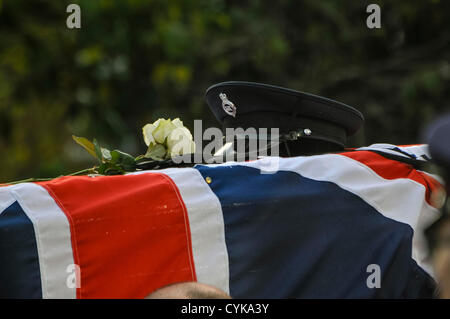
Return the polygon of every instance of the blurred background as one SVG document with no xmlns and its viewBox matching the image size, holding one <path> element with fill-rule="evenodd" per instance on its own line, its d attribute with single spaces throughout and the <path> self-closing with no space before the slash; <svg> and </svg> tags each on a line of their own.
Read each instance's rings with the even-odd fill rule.
<svg viewBox="0 0 450 319">
<path fill-rule="evenodd" d="M 72 141 L 71 134 L 98 140 L 102 146 L 120 149 L 134 155 L 145 153 L 146 149 L 141 133 L 141 126 L 160 117 L 171 118 L 180 117 L 191 130 L 195 119 L 204 119 L 203 127 L 219 126 L 204 102 L 204 92 L 213 83 L 230 80 L 254 81 L 282 86 L 331 98 L 353 106 L 365 114 L 366 122 L 363 129 L 350 140 L 349 146 L 360 146 L 380 142 L 407 144 L 420 142 L 420 131 L 433 119 L 450 107 L 450 0 L 401 1 L 283 0 L 274 1 L 192 0 L 86 0 L 82 1 L 0 0 L 0 182 L 32 177 L 51 177 L 71 173 L 95 164 L 88 154 Z M 381 6 L 381 29 L 369 29 L 366 25 L 366 6 L 375 2 Z M 81 6 L 81 29 L 68 29 L 66 8 L 71 2 Z"/>
</svg>

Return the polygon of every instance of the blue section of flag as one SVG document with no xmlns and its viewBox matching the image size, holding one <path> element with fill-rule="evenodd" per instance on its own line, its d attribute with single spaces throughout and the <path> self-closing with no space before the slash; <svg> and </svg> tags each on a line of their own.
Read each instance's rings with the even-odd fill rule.
<svg viewBox="0 0 450 319">
<path fill-rule="evenodd" d="M 15 202 L 0 213 L 0 262 L 1 266 L 0 277 L 0 298 L 42 298 L 41 280 L 38 253 L 34 229 L 31 221 L 17 202 Z"/>
<path fill-rule="evenodd" d="M 212 167 L 196 166 L 204 178 L 209 177 L 213 180 L 209 185 L 221 203 L 225 226 L 225 238 L 229 256 L 230 290 L 232 297 L 259 298 L 398 298 L 431 297 L 433 281 L 412 259 L 412 227 L 385 217 L 358 196 L 330 182 L 312 180 L 293 172 L 280 171 L 275 174 L 261 174 L 258 169 L 237 165 Z M 380 288 L 369 288 L 367 282 L 376 284 L 375 273 L 368 265 L 379 265 L 381 284 Z"/>
</svg>

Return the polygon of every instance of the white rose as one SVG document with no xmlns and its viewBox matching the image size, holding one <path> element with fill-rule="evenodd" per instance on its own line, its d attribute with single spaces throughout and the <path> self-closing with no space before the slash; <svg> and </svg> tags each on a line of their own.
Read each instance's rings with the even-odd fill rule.
<svg viewBox="0 0 450 319">
<path fill-rule="evenodd" d="M 155 138 L 156 142 L 160 144 L 164 144 L 166 142 L 166 138 L 170 135 L 173 130 L 177 128 L 177 127 L 170 119 L 166 120 L 164 119 L 160 119 L 153 124 L 158 127 L 153 131 L 153 137 Z"/>
<path fill-rule="evenodd" d="M 179 155 L 194 153 L 195 151 L 195 144 L 193 140 L 192 136 L 190 132 L 187 128 L 183 127 L 178 127 L 171 132 L 167 139 L 167 156 L 173 157 Z"/>
<path fill-rule="evenodd" d="M 179 118 L 175 118 L 177 119 L 172 120 L 172 124 L 173 124 L 177 127 L 181 128 L 184 127 L 183 123 Z"/>
<path fill-rule="evenodd" d="M 144 140 L 146 145 L 150 147 L 156 144 L 155 138 L 153 137 L 153 133 L 156 128 L 157 127 L 153 124 L 147 124 L 142 128 Z"/>
<path fill-rule="evenodd" d="M 146 124 L 142 129 L 145 143 L 148 147 L 145 157 L 150 158 L 170 158 L 178 155 L 189 154 L 195 152 L 195 144 L 192 139 L 192 136 L 189 130 L 184 126 L 182 121 L 178 118 L 173 120 L 167 119 L 159 119 L 151 124 Z"/>
</svg>

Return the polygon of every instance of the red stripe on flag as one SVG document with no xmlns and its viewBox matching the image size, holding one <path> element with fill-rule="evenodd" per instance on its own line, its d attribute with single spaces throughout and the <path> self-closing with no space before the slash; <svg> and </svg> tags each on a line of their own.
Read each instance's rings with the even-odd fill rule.
<svg viewBox="0 0 450 319">
<path fill-rule="evenodd" d="M 40 184 L 46 188 L 67 216 L 71 226 L 71 233 L 75 264 L 80 266 L 81 287 L 77 289 L 77 298 L 142 298 L 155 289 L 171 283 L 183 281 L 196 281 L 192 251 L 190 230 L 187 212 L 178 189 L 172 180 L 167 175 L 156 173 L 134 175 L 89 177 L 64 177 Z"/>
<path fill-rule="evenodd" d="M 426 201 L 433 206 L 437 206 L 432 202 L 431 197 L 432 193 L 437 191 L 442 190 L 442 185 L 437 180 L 426 174 L 415 169 L 411 165 L 394 160 L 386 158 L 376 153 L 369 151 L 353 151 L 355 152 L 341 153 L 339 154 L 353 159 L 365 165 L 371 169 L 382 178 L 391 180 L 401 178 L 408 178 L 421 184 L 425 187 L 426 193 Z"/>
</svg>

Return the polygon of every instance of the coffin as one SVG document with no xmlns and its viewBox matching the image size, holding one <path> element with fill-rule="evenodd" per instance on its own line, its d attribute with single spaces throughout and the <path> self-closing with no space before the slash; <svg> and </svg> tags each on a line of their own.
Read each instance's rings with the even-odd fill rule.
<svg viewBox="0 0 450 319">
<path fill-rule="evenodd" d="M 430 296 L 434 287 L 432 270 L 427 261 L 426 243 L 422 234 L 423 229 L 439 217 L 437 196 L 442 188 L 439 178 L 423 171 L 421 165 L 429 159 L 426 145 L 400 147 L 386 144 L 377 144 L 343 153 L 291 158 L 274 158 L 277 170 L 267 171 L 267 158 L 249 162 L 218 164 L 140 172 L 117 176 L 96 176 L 60 177 L 47 182 L 29 183 L 0 187 L 0 298 L 142 298 L 161 286 L 180 281 L 197 281 L 221 288 L 236 298 L 413 298 Z"/>
</svg>

